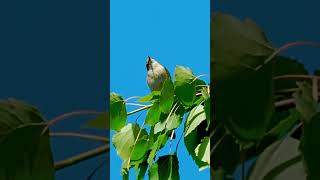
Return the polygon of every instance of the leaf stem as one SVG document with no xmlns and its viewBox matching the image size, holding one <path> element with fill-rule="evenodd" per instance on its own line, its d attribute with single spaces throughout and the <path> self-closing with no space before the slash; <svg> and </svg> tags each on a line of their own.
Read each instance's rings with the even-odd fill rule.
<svg viewBox="0 0 320 180">
<path fill-rule="evenodd" d="M 92 140 L 97 141 L 108 143 L 110 142 L 109 138 L 99 136 L 95 135 L 79 133 L 69 132 L 53 132 L 48 134 L 53 137 L 76 137 L 84 139 Z"/>
<path fill-rule="evenodd" d="M 74 156 L 66 159 L 64 160 L 59 161 L 55 163 L 54 162 L 54 167 L 56 171 L 57 171 L 64 168 L 74 165 L 80 162 L 97 156 L 107 152 L 108 150 L 109 152 L 109 144 L 107 144 L 94 149 L 88 151 Z"/>
<path fill-rule="evenodd" d="M 149 105 L 148 105 L 144 107 L 137 109 L 127 113 L 127 115 L 130 115 L 141 111 L 149 108 L 152 107 L 153 104 Z"/>
</svg>

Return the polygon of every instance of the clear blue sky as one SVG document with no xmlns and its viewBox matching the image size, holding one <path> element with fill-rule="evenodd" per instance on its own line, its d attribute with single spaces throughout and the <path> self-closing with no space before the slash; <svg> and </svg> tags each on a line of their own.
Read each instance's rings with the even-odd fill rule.
<svg viewBox="0 0 320 180">
<path fill-rule="evenodd" d="M 240 1 L 228 0 L 218 0 L 211 2 L 211 11 L 218 11 L 231 14 L 241 19 L 250 18 L 256 22 L 264 31 L 272 43 L 274 47 L 279 47 L 289 42 L 300 40 L 316 41 L 320 43 L 320 24 L 318 23 L 320 15 L 319 7 L 320 5 L 320 1 L 310 1 L 306 2 L 300 1 L 281 1 L 277 0 L 261 1 L 244 0 Z M 296 47 L 285 52 L 285 55 L 299 59 L 306 66 L 309 71 L 312 71 L 316 68 L 320 67 L 320 54 L 318 48 L 302 47 Z"/>
<path fill-rule="evenodd" d="M 1 84 L 0 99 L 11 97 L 25 101 L 39 108 L 45 118 L 49 119 L 66 112 L 82 109 L 88 109 L 100 111 L 106 111 L 108 92 L 109 68 L 107 58 L 107 46 L 108 22 L 106 1 L 70 0 L 33 0 L 27 1 L 22 0 L 0 1 L 0 80 Z M 100 145 L 99 143 L 81 140 L 74 138 L 52 138 L 51 143 L 54 160 L 57 161 L 94 148 Z M 97 157 L 58 171 L 56 175 L 56 180 L 81 180 L 86 178 L 95 167 L 108 156 L 104 154 Z M 91 117 L 82 117 L 69 120 L 59 123 L 50 130 L 54 132 L 68 131 L 76 132 L 83 131 L 88 133 L 86 129 L 78 130 L 82 124 Z M 109 176 L 106 171 L 109 167 L 106 162 L 92 179 L 107 179 Z M 107 131 L 99 131 L 89 130 L 89 132 L 107 136 Z"/>
<path fill-rule="evenodd" d="M 127 0 L 111 0 L 111 64 L 110 62 L 111 91 L 119 93 L 126 98 L 133 96 L 142 96 L 148 94 L 149 90 L 146 81 L 146 70 L 145 63 L 148 55 L 155 58 L 168 68 L 172 76 L 176 65 L 180 65 L 188 67 L 192 69 L 196 75 L 205 74 L 210 74 L 209 62 L 210 62 L 209 19 L 210 11 L 209 0 L 200 1 L 182 0 L 177 0 L 173 1 L 169 0 L 156 1 L 144 0 L 137 1 Z M 181 142 L 178 152 L 181 179 L 210 179 L 209 169 L 200 172 L 184 147 L 184 142 Z M 121 160 L 116 153 L 112 145 L 110 154 L 111 158 L 110 166 L 111 179 L 121 179 L 120 174 Z M 159 155 L 163 155 L 169 153 L 169 148 L 165 147 Z M 132 170 L 130 173 L 130 179 L 136 179 Z M 209 83 L 209 76 L 203 77 Z M 136 116 L 133 116 L 129 121 L 134 121 Z M 177 132 L 179 138 L 182 132 L 182 130 Z M 142 117 L 138 121 L 142 123 Z"/>
</svg>

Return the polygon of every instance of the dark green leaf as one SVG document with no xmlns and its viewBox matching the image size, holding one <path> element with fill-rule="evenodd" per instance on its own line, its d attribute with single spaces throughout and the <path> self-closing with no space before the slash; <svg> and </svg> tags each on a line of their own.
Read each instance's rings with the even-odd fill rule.
<svg viewBox="0 0 320 180">
<path fill-rule="evenodd" d="M 297 60 L 282 56 L 279 56 L 278 58 L 277 56 L 274 62 L 275 63 L 274 68 L 275 66 L 274 72 L 274 76 L 279 76 L 283 75 L 296 74 L 294 75 L 303 74 L 308 74 L 308 72 L 305 68 L 303 64 L 297 61 Z M 279 90 L 288 89 L 297 88 L 296 81 L 291 79 L 277 79 L 279 80 L 275 80 L 275 90 Z"/>
<path fill-rule="evenodd" d="M 95 118 L 95 119 L 87 121 L 85 124 L 86 127 L 98 128 L 109 129 L 110 126 L 108 125 L 110 124 L 109 121 L 109 113 L 107 112 L 103 112 L 105 113 L 102 113 Z"/>
<path fill-rule="evenodd" d="M 280 137 L 284 135 L 290 131 L 299 120 L 300 119 L 300 115 L 296 110 L 292 109 L 290 110 L 289 111 L 289 115 L 282 120 L 266 134 L 268 135 Z"/>
<path fill-rule="evenodd" d="M 143 180 L 148 167 L 148 163 L 144 162 L 145 163 L 140 164 L 139 169 L 140 169 L 139 173 L 137 177 L 137 180 Z"/>
<path fill-rule="evenodd" d="M 165 156 L 159 157 L 158 161 L 151 166 L 149 172 L 149 179 L 152 180 L 178 180 L 180 179 L 179 174 L 179 164 L 178 159 L 176 155 L 167 155 Z"/>
<path fill-rule="evenodd" d="M 258 141 L 263 137 L 273 113 L 274 107 L 272 98 L 273 96 L 273 64 L 270 62 L 264 64 L 266 59 L 274 52 L 266 37 L 259 27 L 249 20 L 242 22 L 229 15 L 225 15 L 220 13 L 216 13 L 211 20 L 211 70 L 212 68 L 211 78 L 213 86 L 214 103 L 219 105 L 213 107 L 217 121 L 224 123 L 227 129 L 238 139 L 243 142 L 248 141 Z"/>
<path fill-rule="evenodd" d="M 320 173 L 319 169 L 320 165 L 320 153 L 319 155 L 320 149 L 320 143 L 319 139 L 320 133 L 320 113 L 318 113 L 314 116 L 313 116 L 310 122 L 304 124 L 303 133 L 303 135 L 300 147 L 303 154 L 303 158 L 305 162 L 307 169 L 307 173 L 311 180 L 316 179 L 318 178 L 310 178 L 313 177 L 320 177 Z"/>
<path fill-rule="evenodd" d="M 33 107 L 24 103 L 14 100 L 0 101 L 0 175 L 0 179 L 17 180 L 33 180 L 54 179 L 54 168 L 49 138 L 48 133 L 42 135 L 42 131 L 46 125 L 39 112 Z"/>
<path fill-rule="evenodd" d="M 125 103 L 122 97 L 119 95 L 115 93 L 111 93 L 110 96 L 110 128 L 113 130 L 119 131 L 125 124 L 126 123 L 127 115 Z"/>
</svg>

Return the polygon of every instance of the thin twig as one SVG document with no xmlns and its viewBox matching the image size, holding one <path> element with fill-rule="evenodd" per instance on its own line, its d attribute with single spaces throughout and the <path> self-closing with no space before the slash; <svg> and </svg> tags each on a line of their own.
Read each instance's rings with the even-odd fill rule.
<svg viewBox="0 0 320 180">
<path fill-rule="evenodd" d="M 89 110 L 80 110 L 78 111 L 74 111 L 62 114 L 63 115 L 58 116 L 47 122 L 47 126 L 43 129 L 42 134 L 42 135 L 47 131 L 49 127 L 58 122 L 64 119 L 69 118 L 75 116 L 92 115 L 99 115 L 104 112 L 91 111 Z"/>
<path fill-rule="evenodd" d="M 311 46 L 320 47 L 320 43 L 316 42 L 306 41 L 298 41 L 294 42 L 291 42 L 284 45 L 273 52 L 264 62 L 264 63 L 256 67 L 255 70 L 259 70 L 264 65 L 271 61 L 272 59 L 282 52 L 292 47 L 299 46 Z"/>
<path fill-rule="evenodd" d="M 210 155 L 212 155 L 215 150 L 225 137 L 226 135 L 225 133 L 214 145 L 210 151 Z"/>
<path fill-rule="evenodd" d="M 320 77 L 320 76 L 310 75 L 293 74 L 292 74 L 287 74 L 289 75 L 282 75 L 273 77 L 274 80 L 287 79 L 311 79 L 315 78 L 319 79 Z"/>
<path fill-rule="evenodd" d="M 126 103 L 126 105 L 138 106 L 142 107 L 146 107 L 147 105 L 135 103 Z"/>
<path fill-rule="evenodd" d="M 54 167 L 56 171 L 57 171 L 66 167 L 68 167 L 76 164 L 83 161 L 97 156 L 107 152 L 108 150 L 109 152 L 109 144 L 107 144 L 102 146 L 101 146 L 92 150 L 90 150 L 88 151 L 74 156 L 66 159 L 64 160 L 59 161 L 55 163 L 54 162 Z"/>
<path fill-rule="evenodd" d="M 109 143 L 109 138 L 99 136 L 95 135 L 79 133 L 69 132 L 53 132 L 48 134 L 53 137 L 76 137 L 84 139 L 93 140 L 102 142 Z"/>
</svg>

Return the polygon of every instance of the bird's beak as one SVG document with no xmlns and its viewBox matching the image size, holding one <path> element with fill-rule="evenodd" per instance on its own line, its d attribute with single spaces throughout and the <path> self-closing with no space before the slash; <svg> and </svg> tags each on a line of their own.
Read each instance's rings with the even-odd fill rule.
<svg viewBox="0 0 320 180">
<path fill-rule="evenodd" d="M 146 66 L 147 70 L 149 70 L 149 66 L 151 63 L 151 57 L 149 55 L 147 58 Z"/>
</svg>

